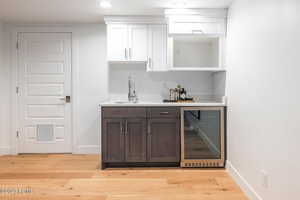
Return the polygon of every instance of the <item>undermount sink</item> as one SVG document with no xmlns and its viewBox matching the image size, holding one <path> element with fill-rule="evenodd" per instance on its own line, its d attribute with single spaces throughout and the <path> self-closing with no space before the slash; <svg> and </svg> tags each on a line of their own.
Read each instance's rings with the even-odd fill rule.
<svg viewBox="0 0 300 200">
<path fill-rule="evenodd" d="M 138 103 L 136 102 L 123 101 L 119 100 L 121 101 L 114 101 L 114 103 L 119 104 L 133 103 Z"/>
</svg>

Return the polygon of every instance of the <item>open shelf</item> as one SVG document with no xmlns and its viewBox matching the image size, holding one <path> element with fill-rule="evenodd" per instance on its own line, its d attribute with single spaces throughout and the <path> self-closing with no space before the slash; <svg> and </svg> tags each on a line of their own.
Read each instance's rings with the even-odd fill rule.
<svg viewBox="0 0 300 200">
<path fill-rule="evenodd" d="M 186 67 L 180 68 L 176 67 L 178 68 L 171 68 L 170 71 L 200 71 L 215 72 L 226 72 L 226 69 L 222 68 L 215 68 L 211 67 L 203 68 L 205 67 L 198 68 Z"/>
</svg>

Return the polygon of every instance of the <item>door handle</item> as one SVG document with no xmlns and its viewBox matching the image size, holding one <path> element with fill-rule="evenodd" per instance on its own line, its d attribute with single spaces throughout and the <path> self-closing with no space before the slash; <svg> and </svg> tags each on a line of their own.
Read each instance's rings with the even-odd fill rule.
<svg viewBox="0 0 300 200">
<path fill-rule="evenodd" d="M 69 96 L 64 96 L 66 97 L 58 98 L 61 100 L 67 102 L 65 103 L 70 103 L 71 101 L 71 97 Z"/>
</svg>

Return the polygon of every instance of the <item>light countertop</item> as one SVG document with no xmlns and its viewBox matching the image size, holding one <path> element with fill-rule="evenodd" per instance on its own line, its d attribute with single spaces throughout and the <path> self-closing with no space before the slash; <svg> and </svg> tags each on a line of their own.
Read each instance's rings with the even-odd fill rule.
<svg viewBox="0 0 300 200">
<path fill-rule="evenodd" d="M 183 103 L 185 102 L 175 103 L 169 103 L 157 102 L 153 102 L 141 101 L 136 103 L 126 102 L 113 101 L 110 101 L 106 102 L 100 103 L 100 106 L 103 107 L 146 107 L 157 107 L 162 106 L 169 107 L 173 106 L 182 107 L 194 107 L 198 106 L 200 107 L 205 106 L 209 107 L 220 106 L 226 106 L 226 102 L 224 101 L 205 101 L 195 102 L 191 102 Z"/>
</svg>

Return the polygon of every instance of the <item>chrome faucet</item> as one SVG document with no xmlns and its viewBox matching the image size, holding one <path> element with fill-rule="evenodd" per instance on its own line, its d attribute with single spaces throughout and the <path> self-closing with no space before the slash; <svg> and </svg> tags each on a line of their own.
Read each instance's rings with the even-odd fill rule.
<svg viewBox="0 0 300 200">
<path fill-rule="evenodd" d="M 131 102 L 135 103 L 139 100 L 138 99 L 135 88 L 135 83 L 131 76 L 129 76 L 128 79 L 128 101 Z"/>
</svg>

